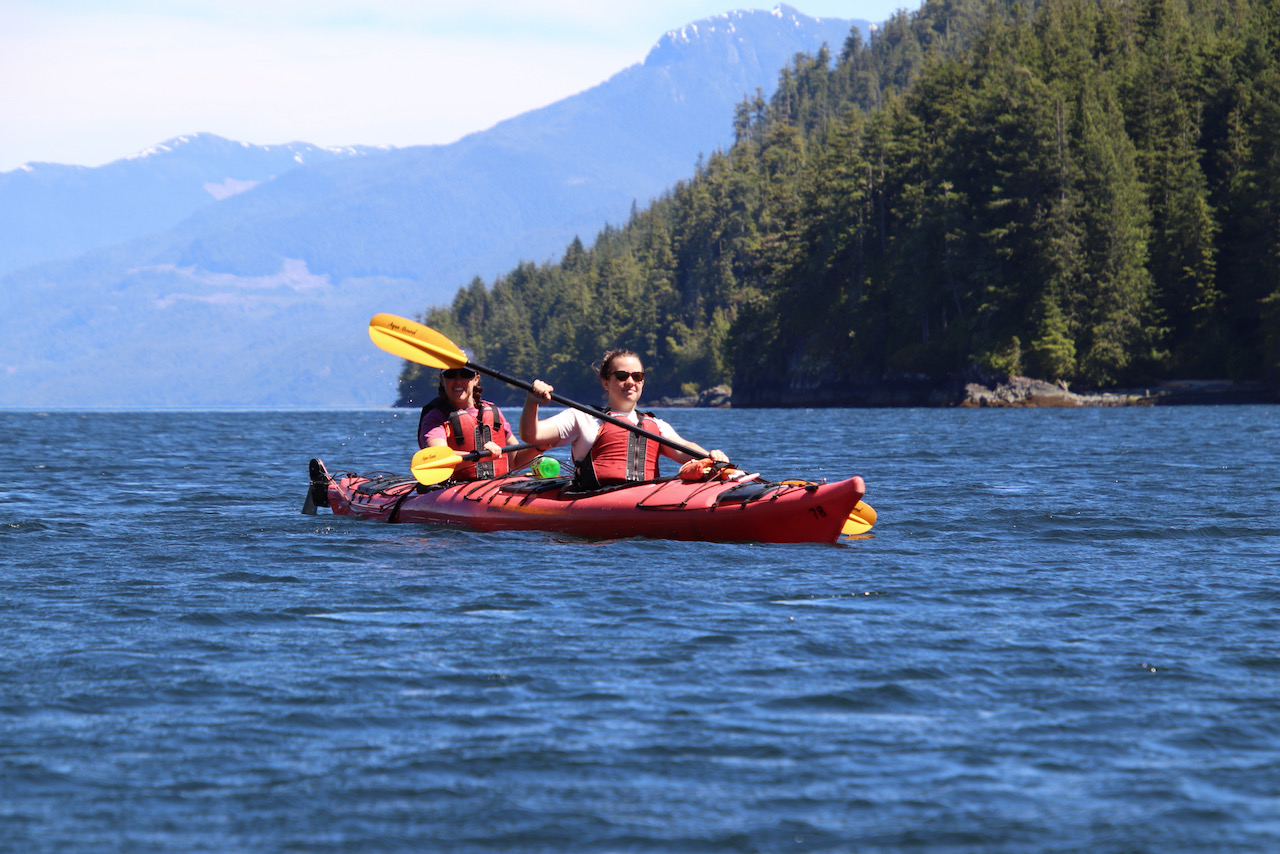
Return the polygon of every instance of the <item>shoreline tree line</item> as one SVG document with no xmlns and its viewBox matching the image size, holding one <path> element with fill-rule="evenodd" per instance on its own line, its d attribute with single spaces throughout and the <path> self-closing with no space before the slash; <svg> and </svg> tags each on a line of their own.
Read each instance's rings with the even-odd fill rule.
<svg viewBox="0 0 1280 854">
<path fill-rule="evenodd" d="M 1280 0 L 928 0 L 917 13 L 898 13 L 867 44 L 854 29 L 838 54 L 796 55 L 767 101 L 758 93 L 736 108 L 734 144 L 699 163 L 694 176 L 598 235 L 590 248 L 575 238 L 557 263 L 523 263 L 489 285 L 476 278 L 447 305 L 428 309 L 423 320 L 475 353 L 475 361 L 521 376 L 546 378 L 567 396 L 599 393 L 588 363 L 610 346 L 637 350 L 650 374 L 648 400 L 731 383 L 736 404 L 775 405 L 813 398 L 839 402 L 842 390 L 869 382 L 952 378 L 968 373 L 1021 374 L 1095 389 L 1177 377 L 1275 381 L 1280 374 Z M 434 394 L 435 373 L 407 363 L 401 375 L 401 405 L 423 402 Z M 506 389 L 492 389 L 494 400 L 514 399 Z"/>
</svg>

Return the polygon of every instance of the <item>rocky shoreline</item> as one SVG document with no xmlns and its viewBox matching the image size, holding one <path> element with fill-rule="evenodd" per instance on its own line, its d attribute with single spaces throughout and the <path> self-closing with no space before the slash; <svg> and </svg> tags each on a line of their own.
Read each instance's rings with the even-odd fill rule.
<svg viewBox="0 0 1280 854">
<path fill-rule="evenodd" d="M 1001 381 L 993 382 L 989 386 L 975 382 L 966 383 L 964 387 L 964 398 L 955 405 L 962 407 L 1065 407 L 1153 405 L 1156 399 L 1152 397 L 1148 389 L 1132 391 L 1103 391 L 1079 393 L 1070 391 L 1065 383 L 1053 383 L 1021 376 L 1013 376 Z"/>
<path fill-rule="evenodd" d="M 1021 375 L 982 381 L 922 383 L 917 379 L 905 387 L 886 381 L 883 388 L 869 389 L 863 386 L 846 400 L 837 397 L 810 401 L 809 406 L 887 407 L 894 406 L 960 407 L 1029 407 L 1052 408 L 1173 405 L 1280 404 L 1280 388 L 1259 382 L 1222 380 L 1166 380 L 1142 388 L 1072 391 L 1066 383 L 1051 383 Z M 700 407 L 723 408 L 733 406 L 733 391 L 727 386 L 717 386 L 691 396 L 660 398 L 651 404 L 657 407 Z M 750 406 L 790 406 L 799 404 L 790 400 L 771 402 L 752 400 Z"/>
<path fill-rule="evenodd" d="M 1209 405 L 1280 403 L 1280 389 L 1257 382 L 1239 382 L 1228 380 L 1176 380 L 1164 381 L 1141 388 L 1072 392 L 1065 383 L 1054 384 L 1026 377 L 1012 376 L 988 386 L 978 383 L 966 383 L 963 400 L 956 405 L 964 407 L 1069 407 L 1102 406 Z"/>
</svg>

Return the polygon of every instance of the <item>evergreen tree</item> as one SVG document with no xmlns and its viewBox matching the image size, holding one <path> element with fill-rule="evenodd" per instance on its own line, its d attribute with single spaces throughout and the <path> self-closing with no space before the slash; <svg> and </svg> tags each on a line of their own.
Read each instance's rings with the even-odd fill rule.
<svg viewBox="0 0 1280 854">
<path fill-rule="evenodd" d="M 1153 280 L 1146 266 L 1150 216 L 1138 171 L 1138 152 L 1128 135 L 1112 90 L 1103 81 L 1095 81 L 1096 89 L 1086 88 L 1081 106 L 1082 124 L 1083 197 L 1087 214 L 1085 222 L 1088 279 L 1074 307 L 1081 330 L 1077 338 L 1082 377 L 1089 383 L 1103 385 L 1124 379 L 1148 366 L 1163 330 L 1156 326 L 1152 303 Z"/>
</svg>

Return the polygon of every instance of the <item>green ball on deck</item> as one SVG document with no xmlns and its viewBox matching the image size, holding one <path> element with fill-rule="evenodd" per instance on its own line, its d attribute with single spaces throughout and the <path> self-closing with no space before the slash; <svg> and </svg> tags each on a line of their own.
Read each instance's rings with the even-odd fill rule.
<svg viewBox="0 0 1280 854">
<path fill-rule="evenodd" d="M 559 476 L 561 468 L 559 461 L 555 458 L 543 456 L 538 458 L 532 465 L 532 471 L 535 476 L 541 478 L 549 478 Z"/>
</svg>

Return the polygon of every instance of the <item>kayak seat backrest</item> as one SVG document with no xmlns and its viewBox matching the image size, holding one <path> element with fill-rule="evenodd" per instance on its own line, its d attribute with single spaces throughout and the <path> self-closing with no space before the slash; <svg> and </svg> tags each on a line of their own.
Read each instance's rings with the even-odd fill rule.
<svg viewBox="0 0 1280 854">
<path fill-rule="evenodd" d="M 417 484 L 417 479 L 410 477 L 386 473 L 374 473 L 365 477 L 370 478 L 357 486 L 355 491 L 360 494 L 369 495 L 384 493 L 396 488 L 409 484 Z"/>
<path fill-rule="evenodd" d="M 766 482 L 754 481 L 732 487 L 716 497 L 715 504 L 745 503 L 757 500 L 779 489 L 779 485 Z"/>
<path fill-rule="evenodd" d="M 509 493 L 526 494 L 534 494 L 561 488 L 567 486 L 572 480 L 571 476 L 521 480 L 506 484 L 500 487 L 500 491 Z"/>
</svg>

